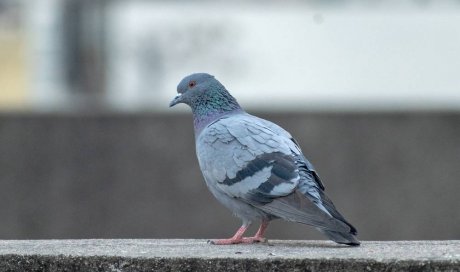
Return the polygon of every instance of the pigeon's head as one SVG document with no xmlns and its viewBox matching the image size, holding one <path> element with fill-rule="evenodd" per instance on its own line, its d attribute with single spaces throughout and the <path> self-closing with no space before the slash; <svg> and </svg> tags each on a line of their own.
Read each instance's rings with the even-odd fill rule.
<svg viewBox="0 0 460 272">
<path fill-rule="evenodd" d="M 193 101 L 204 95 L 205 92 L 211 89 L 222 86 L 213 76 L 206 73 L 196 73 L 185 77 L 181 81 L 177 87 L 177 91 L 178 95 L 170 102 L 170 107 L 180 103 L 184 103 L 190 106 L 192 106 Z"/>
<path fill-rule="evenodd" d="M 230 110 L 235 108 L 239 108 L 239 106 L 235 99 L 231 96 L 222 84 L 213 76 L 206 73 L 196 73 L 185 77 L 181 81 L 177 87 L 177 91 L 178 95 L 170 102 L 170 107 L 180 103 L 184 103 L 190 106 L 194 112 L 198 109 L 201 111 L 214 111 L 212 110 L 225 111 Z"/>
</svg>

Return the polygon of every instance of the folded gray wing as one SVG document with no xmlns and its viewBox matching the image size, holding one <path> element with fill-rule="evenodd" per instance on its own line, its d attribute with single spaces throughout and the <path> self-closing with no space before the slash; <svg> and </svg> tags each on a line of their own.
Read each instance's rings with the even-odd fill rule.
<svg viewBox="0 0 460 272">
<path fill-rule="evenodd" d="M 220 120 L 208 128 L 206 142 L 215 152 L 204 152 L 213 157 L 208 159 L 213 165 L 204 170 L 215 180 L 220 189 L 232 197 L 236 197 L 256 203 L 265 204 L 270 202 L 275 198 L 292 194 L 298 187 L 300 182 L 301 187 L 312 192 L 312 199 L 320 196 L 308 187 L 320 188 L 313 173 L 303 159 L 300 149 L 288 132 L 265 120 L 246 114 L 235 117 L 225 118 Z"/>
<path fill-rule="evenodd" d="M 239 199 L 267 213 L 284 219 L 303 223 L 334 231 L 346 231 L 350 229 L 346 224 L 335 219 L 335 209 L 331 211 L 327 210 L 332 204 L 323 192 L 323 186 L 313 167 L 303 155 L 298 145 L 289 133 L 272 123 L 250 115 L 246 114 L 222 119 L 207 128 L 205 140 L 206 148 L 202 156 L 200 164 L 206 179 L 214 181 L 213 185 L 230 197 Z"/>
<path fill-rule="evenodd" d="M 284 136 L 276 134 L 256 119 L 249 115 L 244 115 L 237 118 L 229 118 L 220 122 L 221 130 L 220 132 L 225 135 L 221 139 L 226 139 L 227 150 L 231 149 L 231 154 L 225 154 L 231 157 L 232 161 L 227 164 L 226 174 L 224 178 L 218 181 L 218 186 L 224 191 L 232 197 L 236 197 L 259 204 L 270 203 L 272 199 L 290 194 L 296 189 L 299 179 L 299 173 L 294 159 L 291 155 L 293 146 Z M 222 141 L 220 140 L 215 142 L 216 148 L 220 146 Z M 232 142 L 227 140 L 233 138 Z"/>
</svg>

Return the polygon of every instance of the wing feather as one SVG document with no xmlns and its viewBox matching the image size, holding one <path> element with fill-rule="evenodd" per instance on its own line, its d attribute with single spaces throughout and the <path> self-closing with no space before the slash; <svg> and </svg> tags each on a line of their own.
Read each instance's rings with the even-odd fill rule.
<svg viewBox="0 0 460 272">
<path fill-rule="evenodd" d="M 221 119 L 207 128 L 204 142 L 206 146 L 201 149 L 199 158 L 206 181 L 211 182 L 213 186 L 231 198 L 240 200 L 272 216 L 315 226 L 325 230 L 336 232 L 355 232 L 354 228 L 343 218 L 323 191 L 324 187 L 312 164 L 304 157 L 299 146 L 289 133 L 280 127 L 268 121 L 246 114 L 242 114 L 235 116 Z"/>
</svg>

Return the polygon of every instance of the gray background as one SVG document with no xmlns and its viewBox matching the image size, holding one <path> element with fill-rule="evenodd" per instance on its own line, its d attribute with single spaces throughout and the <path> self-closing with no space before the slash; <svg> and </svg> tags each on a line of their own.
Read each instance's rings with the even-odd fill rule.
<svg viewBox="0 0 460 272">
<path fill-rule="evenodd" d="M 284 2 L 276 1 L 188 1 L 0 0 L 0 169 L 0 239 L 55 238 L 216 238 L 231 236 L 241 223 L 214 200 L 205 187 L 195 159 L 191 117 L 186 107 L 167 108 L 179 81 L 191 72 L 209 72 L 222 82 L 245 108 L 275 121 L 293 133 L 324 180 L 328 193 L 340 210 L 358 229 L 362 239 L 460 239 L 459 191 L 460 162 L 460 76 L 460 1 L 320 1 L 312 0 Z M 290 223 L 274 222 L 267 232 L 270 238 L 314 239 L 321 237 L 311 228 Z"/>
<path fill-rule="evenodd" d="M 131 113 L 94 112 L 90 113 L 21 113 L 0 113 L 0 239 L 85 238 L 218 238 L 232 235 L 241 222 L 211 197 L 202 179 L 195 156 L 191 116 L 187 114 Z M 357 228 L 362 240 L 439 239 L 460 239 L 460 214 L 458 196 L 460 189 L 460 114 L 446 112 L 336 113 L 266 113 L 256 114 L 281 124 L 296 137 L 310 161 L 315 165 L 326 185 L 326 191 L 339 209 Z M 268 230 L 267 237 L 282 239 L 314 239 L 323 237 L 310 227 L 276 220 Z"/>
</svg>

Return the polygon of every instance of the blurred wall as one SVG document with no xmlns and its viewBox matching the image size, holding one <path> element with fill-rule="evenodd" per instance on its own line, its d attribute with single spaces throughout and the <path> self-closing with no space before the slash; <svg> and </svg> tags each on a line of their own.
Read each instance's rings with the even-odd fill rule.
<svg viewBox="0 0 460 272">
<path fill-rule="evenodd" d="M 195 156 L 191 116 L 159 114 L 125 114 L 106 113 L 57 114 L 0 114 L 0 239 L 83 238 L 210 238 L 231 236 L 241 222 L 214 200 L 203 182 Z M 261 114 L 291 131 L 324 180 L 327 192 L 341 211 L 359 230 L 361 239 L 369 240 L 418 239 L 460 239 L 460 214 L 458 196 L 460 189 L 460 113 L 411 113 L 293 113 Z M 313 228 L 277 220 L 267 232 L 271 239 L 316 239 L 321 237 Z"/>
</svg>

